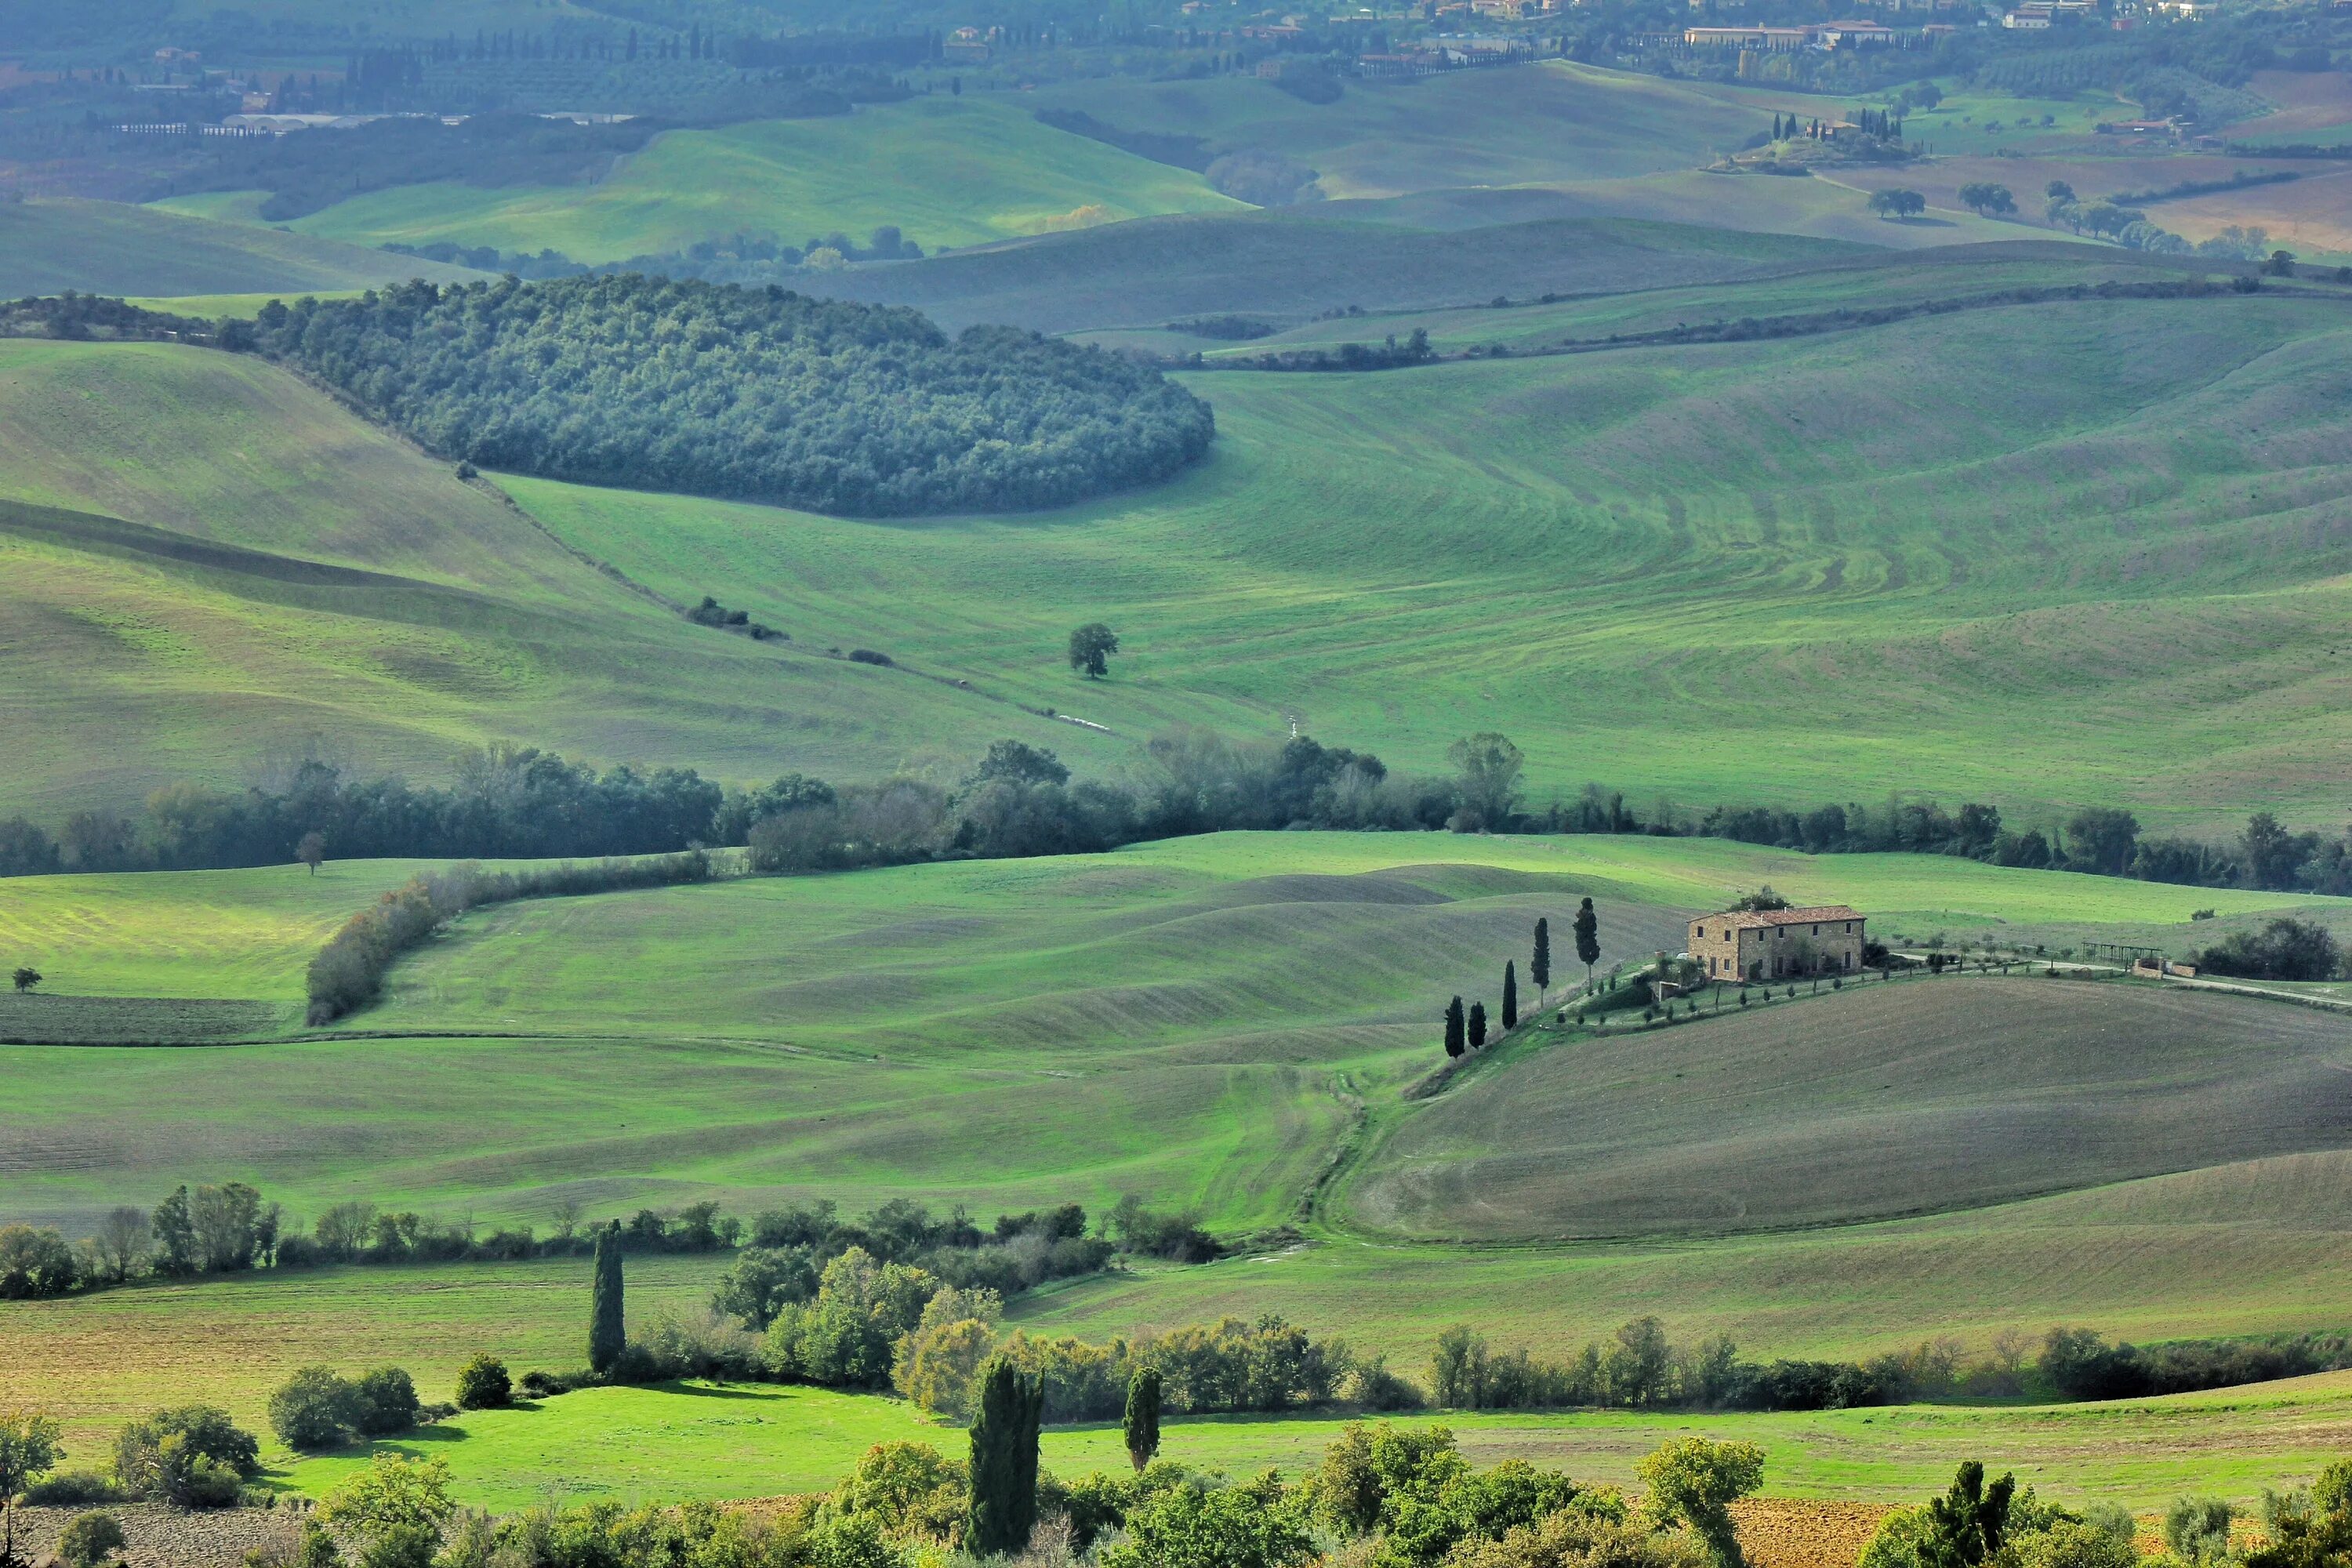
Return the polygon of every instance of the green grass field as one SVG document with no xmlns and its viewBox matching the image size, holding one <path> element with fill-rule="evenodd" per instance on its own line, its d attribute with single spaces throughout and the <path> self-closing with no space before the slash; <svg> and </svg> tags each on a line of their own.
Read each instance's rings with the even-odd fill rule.
<svg viewBox="0 0 2352 1568">
<path fill-rule="evenodd" d="M 2185 1492 L 2255 1501 L 2263 1489 L 2305 1481 L 2352 1439 L 2352 1382 L 2334 1374 L 2231 1394 L 2051 1409 L 1916 1407 L 1769 1415 L 1446 1414 L 1402 1417 L 1407 1426 L 1447 1426 L 1474 1463 L 1521 1458 L 1596 1481 L 1632 1488 L 1634 1460 L 1663 1442 L 1692 1434 L 1758 1441 L 1767 1450 L 1766 1494 L 1909 1503 L 1945 1486 L 1958 1461 L 1974 1457 L 2067 1502 L 2110 1501 L 2153 1512 Z M 504 1510 L 550 1500 L 719 1499 L 822 1489 L 839 1479 L 871 1441 L 921 1440 L 959 1459 L 967 1443 L 961 1430 L 925 1425 L 901 1403 L 803 1389 L 692 1384 L 658 1388 L 590 1391 L 510 1411 L 473 1413 L 375 1449 L 448 1460 L 462 1501 Z M 1343 1423 L 1336 1418 L 1172 1419 L 1164 1430 L 1164 1456 L 1244 1477 L 1272 1464 L 1294 1478 L 1315 1465 Z M 1117 1427 L 1049 1428 L 1041 1444 L 1045 1468 L 1068 1479 L 1128 1463 Z M 315 1497 L 364 1462 L 362 1457 L 331 1456 L 293 1464 L 280 1484 Z"/>
<path fill-rule="evenodd" d="M 616 260 L 735 234 L 767 235 L 794 245 L 839 229 L 862 244 L 873 227 L 894 224 L 924 247 L 956 246 L 1163 213 L 1240 208 L 1196 175 L 1045 126 L 1012 102 L 940 95 L 863 109 L 851 117 L 759 122 L 665 134 L 593 187 L 479 188 L 446 183 L 402 186 L 351 198 L 287 226 L 302 234 L 354 244 L 454 242 L 532 252 L 550 247 L 586 263 Z M 252 202 L 235 193 L 164 201 L 163 207 L 219 218 L 249 218 Z"/>
<path fill-rule="evenodd" d="M 481 277 L 464 268 L 393 256 L 344 243 L 119 203 L 71 200 L 36 200 L 0 205 L 0 298 L 74 290 L 106 294 L 161 296 L 273 290 L 287 294 L 363 288 L 419 276 L 443 282 Z"/>
<path fill-rule="evenodd" d="M 1979 311 L 1777 343 L 1653 349 L 1359 376 L 1202 374 L 1191 381 L 1218 406 L 1218 454 L 1165 489 L 1051 515 L 889 529 L 694 500 L 515 481 L 513 493 L 562 537 L 674 594 L 709 581 L 755 584 L 784 604 L 786 619 L 982 678 L 990 688 L 1137 734 L 1181 719 L 1266 733 L 1293 717 L 1315 733 L 1425 767 L 1464 730 L 1501 729 L 1528 751 L 1538 795 L 1589 778 L 1632 782 L 1640 800 L 1880 798 L 1891 788 L 1995 799 L 2024 820 L 2084 800 L 2127 800 L 2147 822 L 2219 824 L 2259 805 L 2330 822 L 2348 650 L 2336 633 L 2342 546 L 2321 519 L 2346 484 L 2318 385 L 2346 322 L 2333 300 L 2084 301 Z M 1113 680 L 1076 688 L 1056 667 L 1067 624 L 1080 615 L 1109 620 L 1127 641 Z M 1708 314 L 1747 314 L 1727 288 Z"/>
</svg>

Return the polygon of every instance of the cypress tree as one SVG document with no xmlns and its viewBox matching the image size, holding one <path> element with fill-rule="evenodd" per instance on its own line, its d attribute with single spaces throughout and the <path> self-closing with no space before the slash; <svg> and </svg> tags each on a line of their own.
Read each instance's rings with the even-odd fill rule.
<svg viewBox="0 0 2352 1568">
<path fill-rule="evenodd" d="M 600 1374 L 608 1373 L 619 1359 L 625 1345 L 623 1270 L 619 1223 L 616 1219 L 596 1234 L 588 1357 L 592 1370 Z"/>
<path fill-rule="evenodd" d="M 1444 1014 L 1444 1047 L 1449 1058 L 1458 1058 L 1465 1053 L 1465 1016 L 1462 998 L 1457 994 L 1451 1001 Z"/>
<path fill-rule="evenodd" d="M 1022 1376 L 1010 1360 L 998 1355 L 982 1371 L 979 1412 L 970 1429 L 969 1506 L 965 1537 L 965 1550 L 979 1557 L 1012 1554 L 1025 1547 L 1034 1523 L 1039 1428 L 1042 1417 L 1043 1384 Z"/>
<path fill-rule="evenodd" d="M 1484 1005 L 1482 1002 L 1471 1004 L 1467 1020 L 1467 1037 L 1469 1046 L 1473 1050 L 1483 1047 L 1486 1033 L 1486 1015 Z"/>
<path fill-rule="evenodd" d="M 1591 898 L 1582 899 L 1579 911 L 1572 924 L 1579 960 L 1586 964 L 1588 971 L 1588 994 L 1591 990 L 1592 969 L 1601 954 L 1597 936 L 1597 918 Z"/>
<path fill-rule="evenodd" d="M 1507 961 L 1503 989 L 1501 1015 L 1502 1026 L 1507 1031 L 1517 1026 L 1517 993 L 1515 961 Z"/>
<path fill-rule="evenodd" d="M 1530 971 L 1530 977 L 1539 987 L 1539 1009 L 1548 1004 L 1548 990 L 1550 970 L 1548 918 L 1539 918 L 1536 924 Z"/>
<path fill-rule="evenodd" d="M 1156 1455 L 1160 1447 L 1162 1380 L 1158 1370 L 1147 1367 L 1138 1371 L 1131 1379 L 1124 1415 L 1124 1434 L 1127 1449 L 1136 1470 L 1140 1473 Z"/>
</svg>

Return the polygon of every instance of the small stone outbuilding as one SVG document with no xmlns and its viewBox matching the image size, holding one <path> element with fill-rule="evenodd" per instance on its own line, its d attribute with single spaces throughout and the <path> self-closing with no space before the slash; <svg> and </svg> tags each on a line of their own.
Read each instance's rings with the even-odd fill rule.
<svg viewBox="0 0 2352 1568">
<path fill-rule="evenodd" d="M 1864 966 L 1865 917 L 1848 906 L 1838 905 L 1760 910 L 1730 910 L 1691 921 L 1686 951 L 1710 979 L 1727 981 L 1764 981 L 1823 973 L 1856 973 Z"/>
</svg>

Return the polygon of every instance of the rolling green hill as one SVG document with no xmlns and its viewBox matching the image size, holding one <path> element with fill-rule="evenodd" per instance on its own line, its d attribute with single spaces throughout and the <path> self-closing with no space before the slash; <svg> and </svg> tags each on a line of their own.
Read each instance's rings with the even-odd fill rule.
<svg viewBox="0 0 2352 1568">
<path fill-rule="evenodd" d="M 1483 840 L 1442 835 L 1237 834 L 1161 842 L 1101 857 L 958 863 L 517 904 L 478 913 L 394 973 L 387 1001 L 320 1038 L 176 1052 L 0 1048 L 25 1109 L 0 1135 L 16 1206 L 76 1220 L 189 1172 L 186 1131 L 200 1121 L 212 1173 L 249 1179 L 306 1212 L 352 1195 L 529 1219 L 567 1194 L 598 1205 L 831 1194 L 852 1205 L 903 1195 L 1005 1207 L 1139 1193 L 1235 1228 L 1287 1220 L 1356 1118 L 1433 1066 L 1436 1010 L 1455 991 L 1488 999 L 1539 914 L 1562 926 L 1578 896 L 1596 898 L 1610 961 L 1675 945 L 1685 915 L 1768 879 L 1797 897 L 1849 898 L 1889 923 L 2168 921 L 2183 931 L 2192 905 L 2246 914 L 2294 900 L 1902 857 L 1804 858 L 1710 841 L 1591 838 Z M 328 927 L 330 879 L 355 910 L 404 867 L 332 867 L 314 882 L 298 868 L 259 872 L 28 879 L 1 941 L 38 965 L 59 994 L 242 997 L 282 1006 L 297 996 L 303 945 Z M 2128 1152 L 2115 1152 L 2068 1184 L 2141 1173 Z M 364 1111 L 354 1117 L 347 1066 L 356 1051 L 373 1065 Z"/>
<path fill-rule="evenodd" d="M 470 486 L 285 373 L 255 361 L 169 345 L 100 345 L 18 341 L 0 344 L 0 645 L 26 677 L 0 689 L 0 713 L 16 741 L 0 805 L 55 820 L 87 805 L 131 805 L 160 784 L 191 777 L 234 784 L 315 752 L 359 768 L 444 778 L 457 750 L 513 737 L 599 762 L 678 763 L 728 779 L 765 780 L 793 765 L 856 775 L 970 757 L 1003 733 L 1108 757 L 1112 743 L 942 682 L 845 662 L 814 645 L 761 644 L 698 627 L 568 552 L 491 491 Z"/>
<path fill-rule="evenodd" d="M 1409 1112 L 1368 1156 L 1344 1197 L 1349 1215 L 1378 1230 L 1480 1238 L 1769 1229 L 1983 1205 L 2051 1191 L 2337 1145 L 2352 1105 L 2352 1017 L 2273 1007 L 2252 1014 L 2215 994 L 2112 994 L 2086 984 L 2018 978 L 1938 994 L 1934 984 L 1876 988 L 1810 1016 L 1796 1009 L 1704 1019 L 1664 1042 L 1644 1036 L 1571 1047 L 1531 1044 L 1522 1060 L 1486 1064 L 1472 1080 Z"/>
<path fill-rule="evenodd" d="M 530 252 L 551 247 L 583 262 L 599 262 L 683 248 L 703 238 L 766 234 L 793 245 L 838 229 L 862 242 L 873 227 L 894 224 L 923 247 L 956 246 L 1161 213 L 1240 208 L 1193 174 L 1043 125 L 1011 103 L 940 95 L 866 109 L 850 117 L 757 122 L 663 135 L 593 187 L 478 188 L 449 184 L 409 185 L 357 196 L 293 222 L 299 233 L 359 244 L 454 242 Z M 255 204 L 234 194 L 175 199 L 158 205 L 209 216 L 244 217 Z"/>
<path fill-rule="evenodd" d="M 71 200 L 34 200 L 0 205 L 0 298 L 63 292 L 170 296 L 271 290 L 289 294 L 368 287 L 418 277 L 446 282 L 480 277 L 466 268 L 403 258 L 330 240 L 122 204 Z"/>
</svg>

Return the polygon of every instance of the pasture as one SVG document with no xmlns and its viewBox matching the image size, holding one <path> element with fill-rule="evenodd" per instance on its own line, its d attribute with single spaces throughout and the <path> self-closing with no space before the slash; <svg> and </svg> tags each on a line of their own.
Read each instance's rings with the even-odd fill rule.
<svg viewBox="0 0 2352 1568">
<path fill-rule="evenodd" d="M 1475 1464 L 1517 1458 L 1631 1489 L 1635 1460 L 1663 1442 L 1687 1435 L 1757 1441 L 1767 1450 L 1766 1495 L 1908 1503 L 1944 1488 L 1959 1461 L 1975 1457 L 2064 1502 L 2106 1501 L 2154 1512 L 2185 1491 L 2255 1501 L 2262 1489 L 2305 1481 L 2352 1439 L 2352 1379 L 2335 1373 L 2230 1394 L 2055 1408 L 1918 1406 L 1776 1415 L 1448 1413 L 1395 1418 L 1410 1428 L 1444 1425 Z M 495 1509 L 516 1509 L 548 1500 L 718 1499 L 822 1489 L 841 1477 L 869 1441 L 922 1440 L 958 1460 L 967 1441 L 959 1429 L 925 1424 L 902 1403 L 798 1388 L 691 1384 L 582 1392 L 520 1410 L 472 1413 L 373 1448 L 448 1460 L 461 1500 Z M 1314 1466 L 1344 1423 L 1340 1417 L 1172 1418 L 1164 1429 L 1164 1456 L 1243 1478 L 1273 1465 L 1293 1479 Z M 1044 1468 L 1067 1479 L 1128 1464 L 1116 1426 L 1046 1429 L 1041 1445 Z M 281 1486 L 316 1497 L 362 1461 L 357 1454 L 305 1459 L 286 1468 Z"/>
<path fill-rule="evenodd" d="M 614 261 L 737 234 L 771 236 L 795 247 L 839 229 L 862 245 L 874 227 L 892 224 L 929 249 L 1171 212 L 1241 209 L 1195 174 L 1043 125 L 1013 102 L 941 95 L 863 108 L 854 116 L 757 122 L 666 133 L 593 187 L 482 188 L 446 183 L 399 186 L 352 197 L 291 223 L 297 232 L 355 245 L 446 241 L 529 252 L 551 247 L 581 262 Z M 159 205 L 215 216 L 239 217 L 250 208 L 233 195 L 175 199 Z"/>
</svg>

